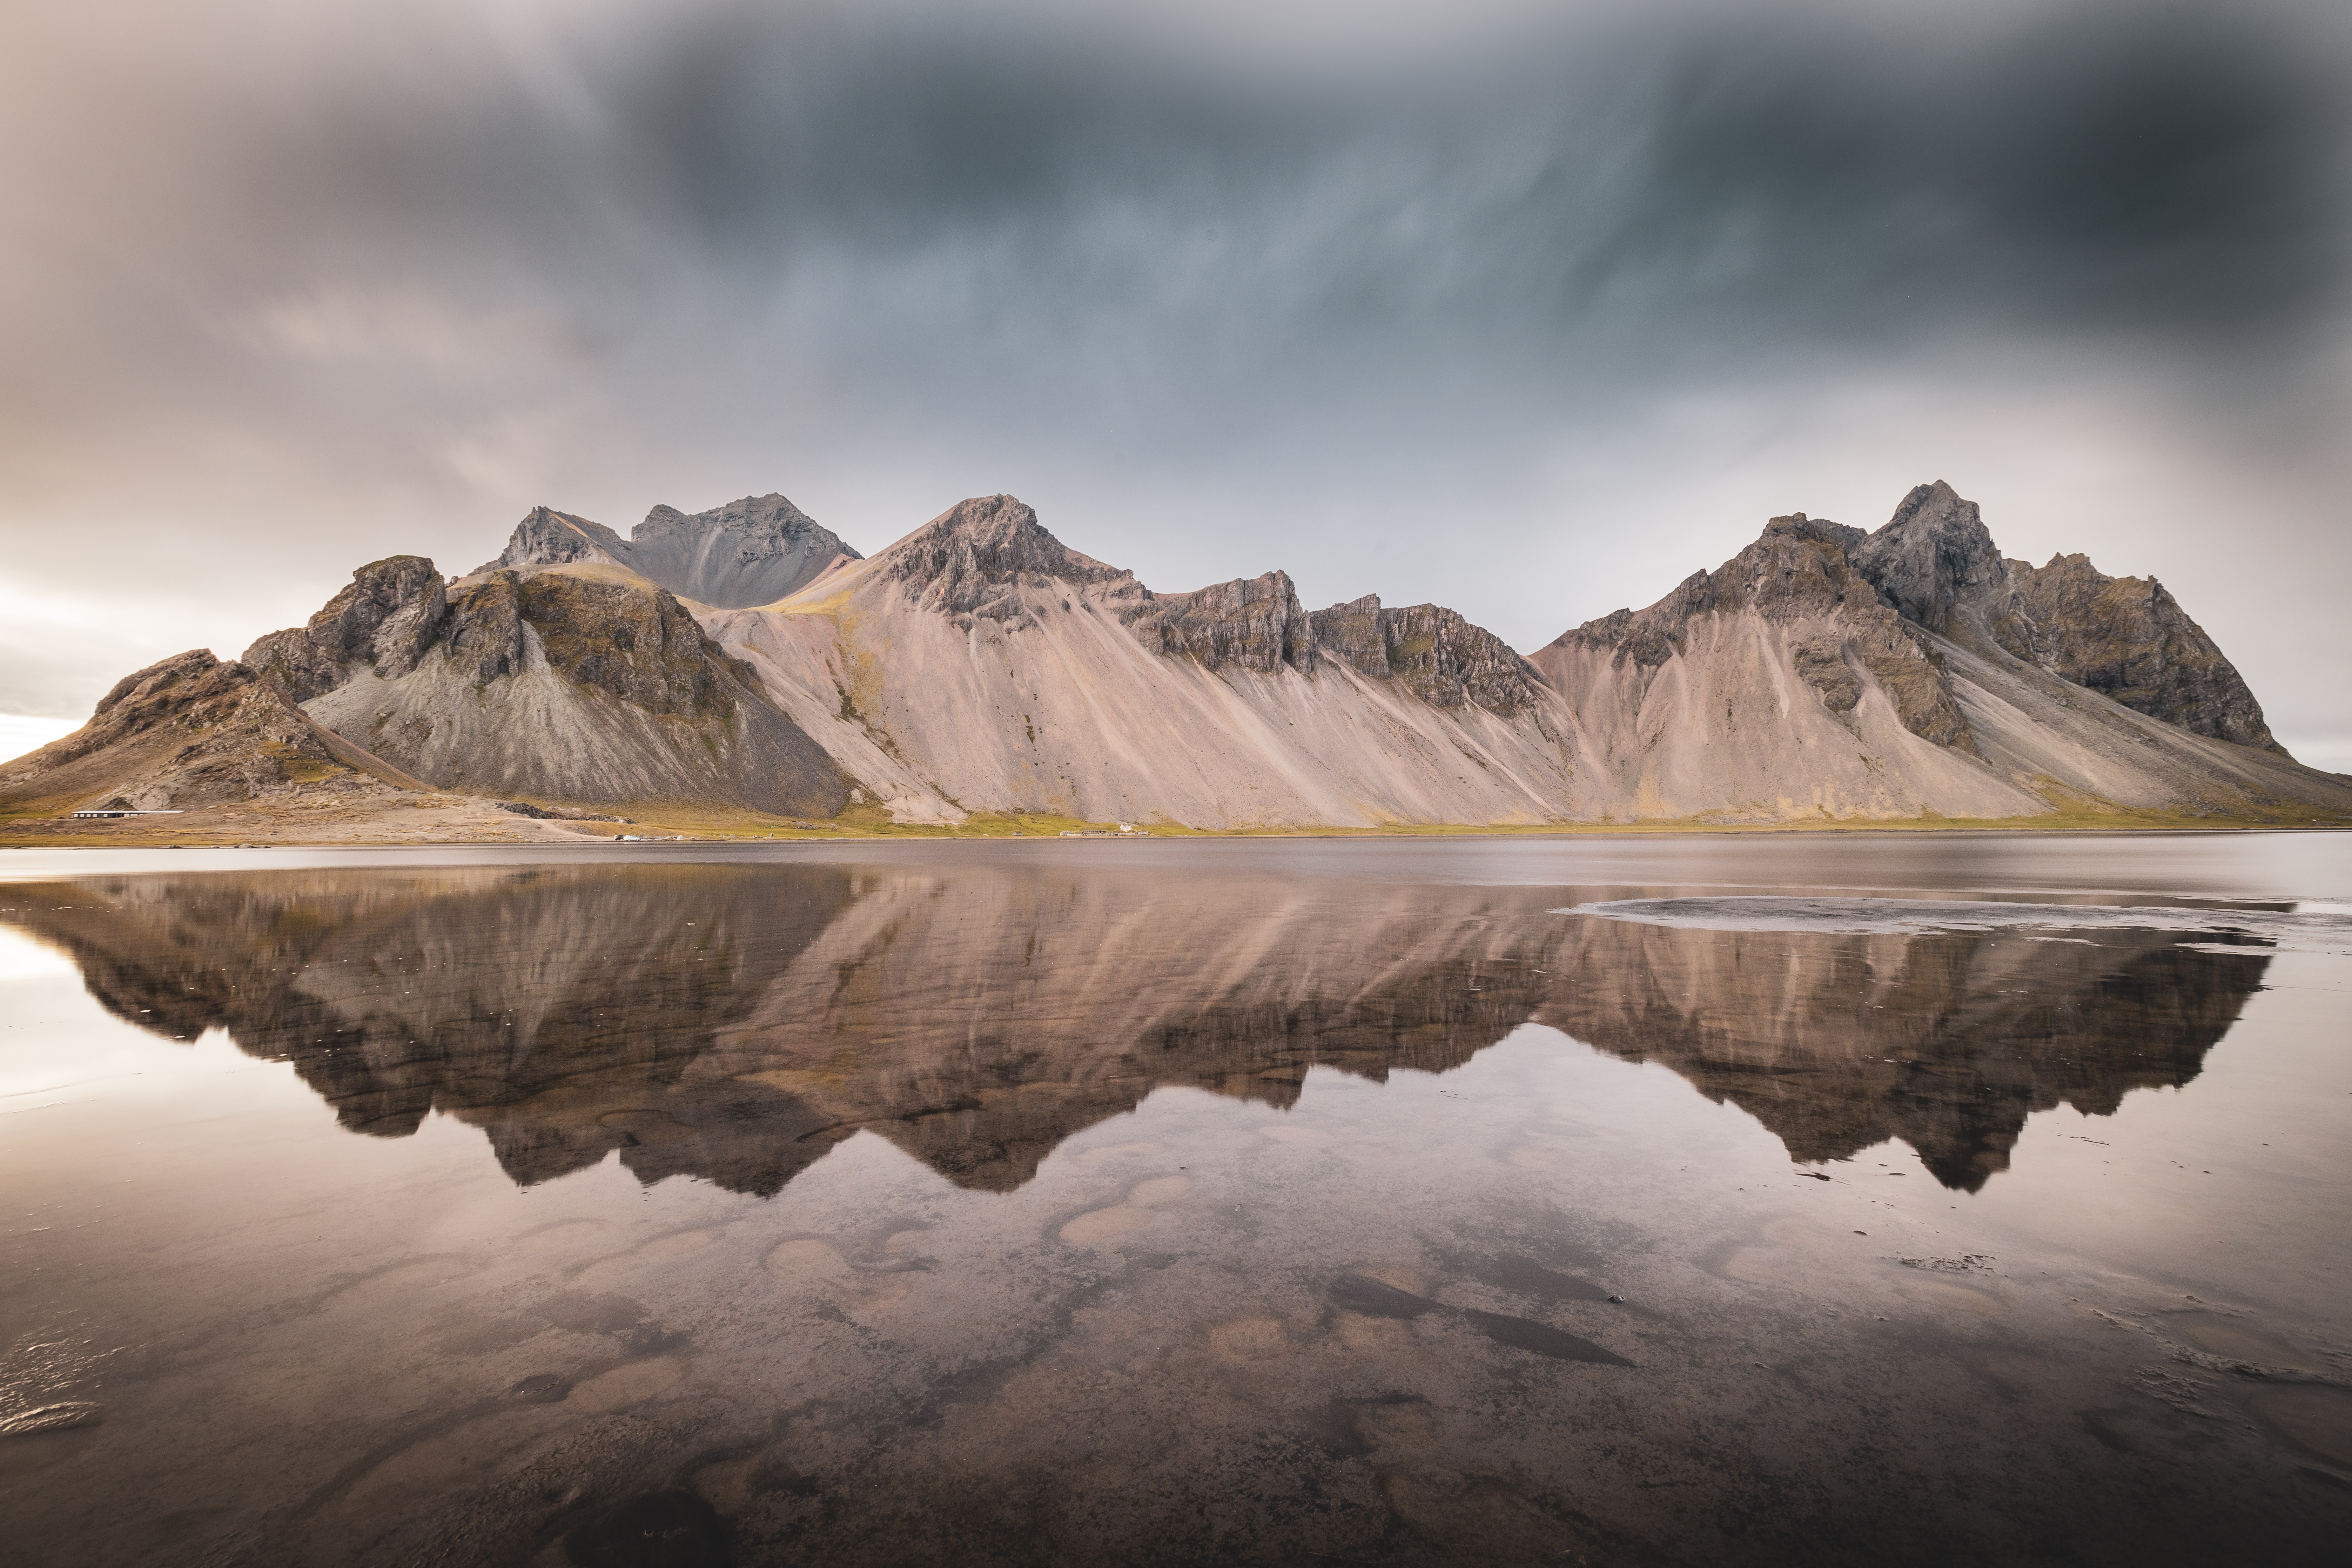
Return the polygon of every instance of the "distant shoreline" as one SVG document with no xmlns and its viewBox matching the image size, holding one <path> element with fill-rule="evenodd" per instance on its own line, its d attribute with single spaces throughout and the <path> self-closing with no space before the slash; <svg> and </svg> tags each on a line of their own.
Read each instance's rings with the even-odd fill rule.
<svg viewBox="0 0 2352 1568">
<path fill-rule="evenodd" d="M 645 819 L 640 836 L 625 840 L 607 833 L 522 834 L 354 832 L 349 837 L 292 836 L 231 827 L 115 831 L 79 826 L 50 833 L 0 827 L 0 850 L 48 848 L 141 849 L 201 848 L 613 847 L 676 844 L 742 845 L 955 842 L 1084 844 L 1217 840 L 1291 840 L 1553 839 L 1751 836 L 1858 835 L 1969 837 L 2018 833 L 2163 837 L 2221 833 L 2303 833 L 2352 830 L 2352 819 L 2298 821 L 2242 817 L 2101 820 L 2066 814 L 2049 817 L 1981 821 L 1920 819 L 1819 822 L 1489 825 L 1467 824 L 1202 829 L 1160 825 L 1127 836 L 1098 831 L 1070 840 L 1055 828 L 1017 828 L 992 823 L 966 827 L 924 826 L 793 828 Z"/>
</svg>

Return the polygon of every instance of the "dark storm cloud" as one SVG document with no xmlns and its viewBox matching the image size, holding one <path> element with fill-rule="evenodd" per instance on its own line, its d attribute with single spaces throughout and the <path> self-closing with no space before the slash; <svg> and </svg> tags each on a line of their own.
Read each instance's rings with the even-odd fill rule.
<svg viewBox="0 0 2352 1568">
<path fill-rule="evenodd" d="M 2334 305 L 2342 267 L 2336 84 L 2257 12 L 2231 18 L 2098 8 L 1989 39 L 1925 37 L 1876 50 L 1750 27 L 1694 42 L 1664 74 L 1646 138 L 1639 212 L 1619 234 L 1612 264 L 1679 267 L 1731 250 L 1733 275 L 1756 305 L 1795 304 L 1806 324 L 1885 327 L 1913 317 L 2006 316 L 2029 324 L 2119 330 L 2181 339 L 2298 325 Z"/>
<path fill-rule="evenodd" d="M 2190 339 L 2297 325 L 2335 306 L 2343 259 L 2338 83 L 2284 12 L 2077 8 L 2016 26 L 1748 16 L 1652 26 L 1588 25 L 1410 68 L 1230 71 L 1073 40 L 957 26 L 869 32 L 751 12 L 706 16 L 584 65 L 588 85 L 647 213 L 753 277 L 814 250 L 888 258 L 1000 245 L 1018 258 L 1017 304 L 1050 315 L 1154 301 L 1199 267 L 1251 297 L 1216 300 L 1313 329 L 1375 318 L 1576 338 L 1612 302 L 1646 307 L 1633 335 L 1687 328 L 1692 309 L 1803 334 L 1899 331 L 1963 321 Z"/>
<path fill-rule="evenodd" d="M 2336 309 L 2344 267 L 2338 74 L 2289 13 L 2097 6 L 1995 24 L 1821 13 L 1592 21 L 1415 59 L 1246 68 L 1204 55 L 1118 47 L 1108 37 L 942 16 L 860 23 L 839 16 L 722 8 L 566 41 L 562 101 L 499 89 L 418 112 L 413 92 L 339 94 L 331 117 L 255 163 L 307 189 L 297 209 L 399 268 L 508 267 L 597 342 L 696 298 L 740 321 L 764 300 L 792 321 L 802 348 L 906 374 L 948 371 L 977 344 L 1052 344 L 1057 381 L 1118 380 L 1143 358 L 1176 405 L 1200 391 L 1388 373 L 1443 379 L 1460 362 L 1572 398 L 1628 375 L 1654 380 L 1759 353 L 1898 350 L 1956 331 L 2121 337 L 2193 353 L 2277 347 Z"/>
</svg>

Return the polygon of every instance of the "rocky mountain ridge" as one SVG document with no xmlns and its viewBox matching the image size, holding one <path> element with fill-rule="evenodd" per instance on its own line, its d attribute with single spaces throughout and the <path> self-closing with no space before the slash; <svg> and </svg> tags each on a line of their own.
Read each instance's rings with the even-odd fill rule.
<svg viewBox="0 0 2352 1568">
<path fill-rule="evenodd" d="M 955 823 L 973 813 L 1034 813 L 1219 827 L 1670 820 L 1720 822 L 2033 817 L 2062 808 L 2241 815 L 2352 811 L 2352 782 L 2301 767 L 2277 747 L 2240 674 L 2159 584 L 2106 577 L 2076 555 L 2037 568 L 2001 556 L 1976 506 L 1941 482 L 1915 488 L 1874 532 L 1792 512 L 1715 571 L 1695 573 L 1655 604 L 1585 622 L 1528 658 L 1443 605 L 1384 606 L 1375 595 L 1309 612 L 1282 570 L 1172 594 L 1065 545 L 1015 497 L 971 498 L 866 560 L 776 494 L 690 516 L 657 507 L 630 541 L 577 515 L 534 508 L 495 563 L 448 582 L 418 555 L 371 562 L 305 626 L 258 638 L 236 668 L 324 733 L 432 786 L 601 806 L 667 800 L 828 817 L 857 793 L 907 823 Z"/>
<path fill-rule="evenodd" d="M 778 605 L 708 618 L 715 637 L 757 669 L 772 692 L 853 775 L 902 820 L 954 823 L 971 812 L 1037 812 L 1098 819 L 1159 819 L 1206 826 L 1367 825 L 1386 820 L 1552 822 L 1572 812 L 1577 785 L 1555 719 L 1515 709 L 1541 684 L 1501 642 L 1433 605 L 1400 613 L 1357 605 L 1348 658 L 1326 658 L 1317 625 L 1286 574 L 1275 572 L 1181 594 L 1151 591 L 1128 573 L 1068 549 L 1013 497 L 966 500 L 892 546 Z"/>
<path fill-rule="evenodd" d="M 1304 609 L 1290 575 L 1279 570 L 1181 593 L 1153 592 L 1128 573 L 1071 550 L 1043 527 L 1032 508 L 1007 495 L 966 500 L 889 549 L 883 576 L 907 585 L 915 603 L 954 616 L 964 630 L 975 617 L 1017 626 L 1033 614 L 1022 588 L 1053 598 L 1055 584 L 1093 587 L 1089 601 L 1112 610 L 1149 650 L 1211 668 L 1243 668 L 1268 675 L 1284 667 L 1311 677 L 1330 656 L 1370 679 L 1399 680 L 1423 700 L 1451 709 L 1473 702 L 1502 712 L 1528 707 L 1537 672 L 1500 639 L 1441 605 L 1383 609 L 1376 595 L 1313 613 Z"/>
<path fill-rule="evenodd" d="M 1866 816 L 2029 816 L 2065 804 L 2210 813 L 2274 812 L 2299 804 L 2342 811 L 2347 781 L 2296 765 L 2271 738 L 2250 691 L 2209 637 L 2154 584 L 2114 585 L 2078 556 L 2039 570 L 2001 556 L 1976 506 L 1939 481 L 1913 489 L 1874 533 L 1796 514 L 1772 520 L 1758 541 L 1715 572 L 1696 574 L 1646 610 L 1620 610 L 1568 631 L 1531 659 L 1576 711 L 1618 798 L 1633 801 L 1637 815 L 1671 816 L 1727 810 L 1748 818 Z"/>
<path fill-rule="evenodd" d="M 604 563 L 625 569 L 684 599 L 714 608 L 739 608 L 775 602 L 806 585 L 840 560 L 860 560 L 859 553 L 780 494 L 744 498 L 691 515 L 667 505 L 656 505 L 625 540 L 605 525 L 543 506 L 534 508 L 519 525 L 502 553 L 469 576 L 499 570 L 581 563 Z"/>
</svg>

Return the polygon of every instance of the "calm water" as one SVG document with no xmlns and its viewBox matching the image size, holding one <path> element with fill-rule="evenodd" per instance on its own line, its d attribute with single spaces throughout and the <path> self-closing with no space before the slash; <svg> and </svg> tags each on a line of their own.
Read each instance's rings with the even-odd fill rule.
<svg viewBox="0 0 2352 1568">
<path fill-rule="evenodd" d="M 745 850 L 11 852 L 0 864 L 0 1498 L 10 1561 L 37 1563 L 2338 1563 L 2352 1519 L 2352 836 L 1913 837 L 933 844 Z"/>
</svg>

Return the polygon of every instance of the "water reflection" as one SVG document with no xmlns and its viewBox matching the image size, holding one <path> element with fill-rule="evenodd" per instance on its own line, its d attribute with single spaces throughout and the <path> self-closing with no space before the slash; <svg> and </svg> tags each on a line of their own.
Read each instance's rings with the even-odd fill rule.
<svg viewBox="0 0 2352 1568">
<path fill-rule="evenodd" d="M 1664 1064 L 1714 1100 L 1733 1101 L 1771 1131 L 1799 1162 L 1842 1160 L 1891 1137 L 1908 1144 L 1946 1187 L 1973 1191 L 2001 1171 L 2030 1112 L 2068 1104 L 2086 1115 L 2112 1115 L 2131 1089 L 2186 1086 L 2258 986 L 2269 961 L 2263 948 L 2224 953 L 2182 947 L 2166 931 L 2104 931 L 2095 939 L 2019 934 L 1857 935 L 1673 929 L 1583 918 L 1573 921 L 1557 962 L 1578 980 L 1545 1002 L 1536 1018 L 1617 1055 Z"/>
<path fill-rule="evenodd" d="M 966 1188 L 1015 1189 L 1062 1140 L 1172 1084 L 1287 1107 L 1313 1065 L 1380 1079 L 1394 1067 L 1442 1072 L 1533 1020 L 1631 1059 L 1654 1061 L 1757 1117 L 1799 1161 L 1835 1161 L 1892 1136 L 1910 1144 L 1947 1186 L 1974 1190 L 2003 1167 L 2029 1112 L 2062 1104 L 2107 1115 L 2132 1089 L 2187 1084 L 2262 980 L 2264 952 L 2196 951 L 2161 931 L 2102 931 L 2093 942 L 2019 933 L 1870 935 L 1675 929 L 1557 913 L 1564 890 L 1039 868 L 677 865 L 79 879 L 0 890 L 0 918 L 70 953 L 93 996 L 117 1016 L 174 1040 L 219 1027 L 250 1055 L 287 1061 L 354 1132 L 405 1136 L 435 1110 L 482 1129 L 508 1175 L 528 1185 L 617 1156 L 643 1182 L 690 1174 L 735 1191 L 772 1195 L 843 1138 L 871 1130 Z M 1572 901 L 1638 895 L 1642 889 L 1578 889 Z"/>
</svg>

